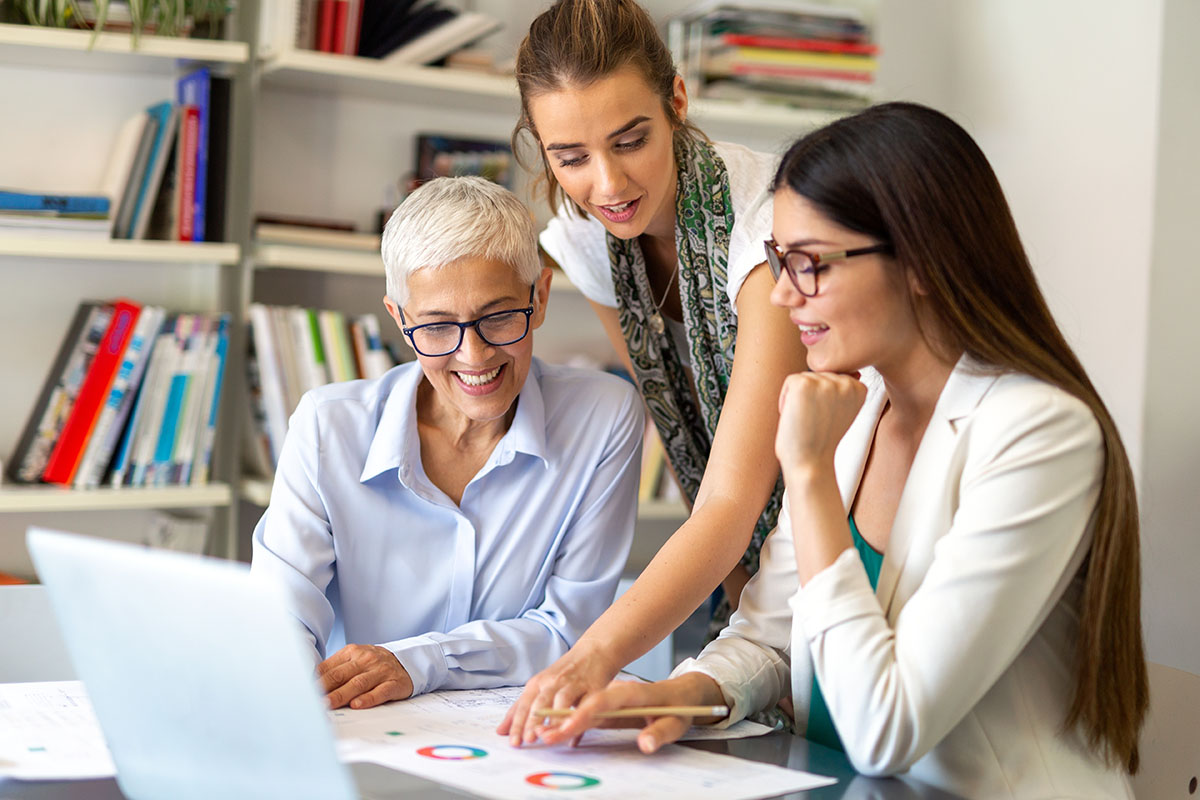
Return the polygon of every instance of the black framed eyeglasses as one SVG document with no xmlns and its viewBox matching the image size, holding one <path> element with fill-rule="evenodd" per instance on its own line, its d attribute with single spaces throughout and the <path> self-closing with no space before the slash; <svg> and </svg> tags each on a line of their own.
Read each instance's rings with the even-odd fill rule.
<svg viewBox="0 0 1200 800">
<path fill-rule="evenodd" d="M 773 238 L 765 241 L 766 260 L 776 283 L 782 271 L 786 271 L 792 283 L 801 294 L 807 297 L 816 296 L 819 290 L 818 275 L 829 268 L 828 263 L 856 256 L 877 253 L 891 252 L 893 248 L 889 242 L 865 247 L 819 254 L 811 253 L 798 249 L 781 251 Z"/>
<path fill-rule="evenodd" d="M 536 284 L 531 286 L 529 298 L 530 305 L 525 308 L 493 312 L 468 322 L 442 321 L 406 327 L 403 310 L 398 308 L 402 325 L 401 330 L 418 354 L 428 357 L 439 357 L 452 354 L 460 348 L 467 328 L 473 328 L 484 342 L 493 346 L 511 345 L 524 339 L 528 335 L 530 318 L 535 309 L 532 303 Z"/>
</svg>

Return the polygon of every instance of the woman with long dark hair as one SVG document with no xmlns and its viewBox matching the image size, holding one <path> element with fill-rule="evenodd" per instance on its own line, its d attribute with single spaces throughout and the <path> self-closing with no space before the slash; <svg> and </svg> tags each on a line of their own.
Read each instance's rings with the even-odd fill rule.
<svg viewBox="0 0 1200 800">
<path fill-rule="evenodd" d="M 660 684 L 621 684 L 588 698 L 562 727 L 542 729 L 542 738 L 557 742 L 580 734 L 601 710 L 634 705 L 727 704 L 730 722 L 791 695 L 797 729 L 812 739 L 843 748 L 857 769 L 870 774 L 906 773 L 969 797 L 1132 797 L 1125 774 L 1138 769 L 1137 739 L 1148 698 L 1140 621 L 1138 515 L 1131 470 L 1114 422 L 1047 308 L 999 185 L 982 152 L 964 130 L 940 112 L 911 103 L 880 105 L 804 137 L 785 154 L 775 178 L 773 237 L 764 247 L 777 281 L 772 296 L 802 333 L 810 371 L 789 376 L 779 399 L 781 418 L 775 446 L 787 487 L 778 526 L 728 628 L 698 656 Z M 638 740 L 646 752 L 678 737 L 693 720 L 663 716 L 648 723 Z"/>
</svg>

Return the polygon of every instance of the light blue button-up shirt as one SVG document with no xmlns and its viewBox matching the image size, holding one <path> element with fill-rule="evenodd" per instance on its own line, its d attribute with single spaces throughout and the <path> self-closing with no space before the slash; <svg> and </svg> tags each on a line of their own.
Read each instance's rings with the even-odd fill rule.
<svg viewBox="0 0 1200 800">
<path fill-rule="evenodd" d="M 561 656 L 610 604 L 632 540 L 644 420 L 640 397 L 629 383 L 602 373 L 544 364 L 535 358 L 519 396 L 513 422 L 483 467 L 467 485 L 458 506 L 429 480 L 422 466 L 416 416 L 416 391 L 424 376 L 417 362 L 398 366 L 380 378 L 335 384 L 307 392 L 291 418 L 268 507 L 253 534 L 252 575 L 281 584 L 290 609 L 307 629 L 319 659 L 331 654 L 347 642 L 380 645 L 393 652 L 412 678 L 415 694 L 436 690 L 519 685 Z"/>
</svg>

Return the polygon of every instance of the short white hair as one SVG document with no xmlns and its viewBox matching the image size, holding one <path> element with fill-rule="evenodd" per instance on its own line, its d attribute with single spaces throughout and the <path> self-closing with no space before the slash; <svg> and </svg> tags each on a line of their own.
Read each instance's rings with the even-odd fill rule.
<svg viewBox="0 0 1200 800">
<path fill-rule="evenodd" d="M 474 176 L 434 178 L 410 194 L 392 214 L 382 234 L 381 253 L 385 265 L 387 295 L 400 307 L 408 300 L 407 278 L 416 270 L 441 268 L 468 256 L 507 263 L 525 283 L 533 284 L 541 274 L 542 265 L 538 254 L 536 233 L 530 212 L 512 192 L 488 180 Z"/>
</svg>

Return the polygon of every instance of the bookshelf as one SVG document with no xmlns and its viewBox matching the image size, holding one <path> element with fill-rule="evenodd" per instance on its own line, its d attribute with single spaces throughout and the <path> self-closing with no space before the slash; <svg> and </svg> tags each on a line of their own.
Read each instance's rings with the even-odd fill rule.
<svg viewBox="0 0 1200 800">
<path fill-rule="evenodd" d="M 45 28 L 12 24 L 0 24 L 0 64 L 28 67 L 73 70 L 79 69 L 148 74 L 174 75 L 178 72 L 180 60 L 216 64 L 241 64 L 249 61 L 249 46 L 245 42 L 196 40 L 146 35 L 139 36 L 136 44 L 130 34 L 102 32 L 94 38 L 89 31 Z"/>
<path fill-rule="evenodd" d="M 261 63 L 262 79 L 266 86 L 301 91 L 392 102 L 401 101 L 448 106 L 468 103 L 481 110 L 517 114 L 519 99 L 515 81 L 512 77 L 451 69 L 390 65 L 374 59 L 297 50 L 285 50 Z M 784 130 L 802 130 L 821 126 L 842 116 L 837 112 L 804 109 L 761 103 L 698 99 L 690 102 L 690 114 L 702 124 L 706 122 L 768 127 Z"/>
<path fill-rule="evenodd" d="M 0 257 L 14 257 L 103 261 L 138 262 L 155 264 L 201 264 L 232 265 L 240 262 L 240 247 L 235 243 L 188 243 L 142 240 L 79 240 L 48 238 L 0 238 Z"/>
<path fill-rule="evenodd" d="M 230 506 L 233 496 L 230 485 L 219 482 L 211 482 L 203 486 L 188 487 L 134 488 L 78 490 L 55 486 L 5 486 L 0 489 L 0 513 L 29 513 L 126 510 L 149 510 Z"/>
<path fill-rule="evenodd" d="M 0 170 L 5 188 L 24 187 L 64 193 L 97 187 L 109 154 L 113 136 L 129 115 L 175 94 L 175 79 L 193 66 L 208 65 L 215 74 L 233 78 L 234 102 L 244 95 L 251 49 L 247 41 L 217 41 L 130 35 L 0 24 L 0 100 L 10 124 L 0 134 Z M 0 332 L 11 344 L 1 361 L 9 387 L 0 400 L 0 457 L 8 458 L 78 301 L 123 296 L 183 311 L 231 311 L 240 317 L 242 253 L 236 207 L 244 188 L 231 181 L 226 200 L 230 241 L 195 243 L 50 237 L 0 236 L 0 273 L 6 289 L 0 296 Z M 154 512 L 166 509 L 191 509 L 203 512 L 211 524 L 213 549 L 227 555 L 234 540 L 233 502 L 228 436 L 235 420 L 225 396 L 212 472 L 219 478 L 203 485 L 81 490 L 59 486 L 3 484 L 0 493 L 0 567 L 32 575 L 23 544 L 25 526 L 37 524 L 123 539 L 140 529 Z M 230 175 L 242 162 L 247 128 L 243 119 L 230 128 Z M 238 373 L 241 362 L 233 358 L 227 369 Z"/>
</svg>

